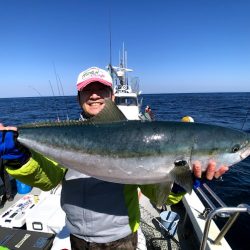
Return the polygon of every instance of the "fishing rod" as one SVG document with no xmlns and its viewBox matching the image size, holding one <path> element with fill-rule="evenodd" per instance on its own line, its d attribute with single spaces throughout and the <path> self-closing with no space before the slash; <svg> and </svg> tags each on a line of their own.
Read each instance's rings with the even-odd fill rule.
<svg viewBox="0 0 250 250">
<path fill-rule="evenodd" d="M 54 92 L 50 79 L 49 82 L 51 89 L 54 99 L 54 102 L 57 115 L 57 120 L 59 123 L 60 119 L 59 116 L 59 112 L 56 98 Z"/>
<path fill-rule="evenodd" d="M 59 115 L 59 111 L 58 107 L 57 103 L 58 104 L 56 99 L 52 85 L 50 79 L 49 82 L 51 89 L 54 99 L 54 105 L 56 110 L 57 116 L 57 121 L 59 122 L 60 120 Z M 43 96 L 35 87 L 29 85 L 28 87 L 29 87 L 35 91 L 40 97 L 44 97 Z M 48 105 L 46 101 L 47 111 L 49 111 Z"/>
<path fill-rule="evenodd" d="M 43 97 L 39 91 L 37 89 L 32 86 L 28 85 L 28 87 L 32 89 L 41 97 Z"/>
<path fill-rule="evenodd" d="M 68 109 L 68 107 L 66 99 L 64 92 L 62 82 L 61 84 L 61 80 L 59 76 L 60 75 L 57 75 L 58 77 L 62 92 L 62 95 L 64 99 L 66 111 L 66 119 L 69 120 Z"/>
<path fill-rule="evenodd" d="M 54 61 L 53 63 L 53 67 L 56 80 L 58 90 L 59 96 L 63 96 L 65 106 L 66 110 L 66 119 L 69 120 L 68 111 L 67 103 L 65 97 L 63 88 L 62 83 L 58 74 L 57 73 Z M 61 85 L 61 90 L 60 92 L 60 87 Z M 62 90 L 62 95 L 61 93 Z M 60 82 L 60 86 L 59 85 Z"/>
<path fill-rule="evenodd" d="M 40 97 L 44 97 L 34 86 L 28 85 L 28 87 L 35 91 L 39 96 Z M 47 102 L 45 102 L 45 107 L 47 110 L 48 112 L 49 110 L 49 108 Z"/>
</svg>

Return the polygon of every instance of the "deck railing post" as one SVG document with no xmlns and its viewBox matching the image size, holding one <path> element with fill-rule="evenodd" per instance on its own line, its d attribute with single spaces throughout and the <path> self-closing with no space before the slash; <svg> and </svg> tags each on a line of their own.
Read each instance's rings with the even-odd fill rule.
<svg viewBox="0 0 250 250">
<path fill-rule="evenodd" d="M 231 227 L 238 217 L 240 213 L 238 212 L 234 214 L 228 219 L 228 220 L 221 230 L 219 234 L 215 240 L 214 239 L 214 244 L 217 245 L 219 244 L 221 240 L 226 234 Z"/>
<path fill-rule="evenodd" d="M 230 217 L 225 225 L 222 229 L 220 233 L 217 237 L 212 243 L 215 244 L 219 244 L 222 237 L 226 236 L 225 235 L 231 227 L 237 218 L 240 212 L 248 212 L 250 215 L 250 206 L 246 204 L 241 204 L 236 207 L 224 207 L 218 208 L 212 211 L 208 214 L 207 220 L 205 226 L 203 235 L 201 243 L 200 250 L 205 250 L 207 242 L 210 225 L 213 218 L 216 214 L 223 213 L 231 213 L 229 214 L 236 213 L 231 217 Z"/>
</svg>

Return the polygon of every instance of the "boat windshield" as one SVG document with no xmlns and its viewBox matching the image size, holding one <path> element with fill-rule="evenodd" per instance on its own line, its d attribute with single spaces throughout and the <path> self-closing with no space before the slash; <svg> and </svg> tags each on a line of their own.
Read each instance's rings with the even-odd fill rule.
<svg viewBox="0 0 250 250">
<path fill-rule="evenodd" d="M 135 106 L 139 105 L 137 103 L 137 98 L 135 97 L 120 97 L 116 96 L 115 99 L 115 101 L 116 105 L 127 106 Z"/>
</svg>

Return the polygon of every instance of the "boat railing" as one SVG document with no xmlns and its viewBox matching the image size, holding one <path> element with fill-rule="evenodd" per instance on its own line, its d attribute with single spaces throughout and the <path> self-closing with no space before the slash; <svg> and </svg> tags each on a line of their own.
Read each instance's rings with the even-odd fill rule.
<svg viewBox="0 0 250 250">
<path fill-rule="evenodd" d="M 216 201 L 219 206 L 223 207 L 227 207 L 227 206 L 214 192 L 206 183 L 203 183 L 202 187 L 203 187 L 208 194 L 209 194 L 211 198 L 205 193 L 201 187 L 198 187 L 195 189 L 196 191 L 206 203 L 208 206 L 207 208 L 206 206 L 202 214 L 204 218 L 206 218 L 209 212 L 212 210 L 216 209 L 217 205 L 216 207 L 215 203 L 210 199 L 213 198 L 215 202 Z M 227 213 L 221 213 L 217 215 L 220 217 L 227 217 L 231 216 Z"/>
<path fill-rule="evenodd" d="M 202 216 L 206 219 L 206 223 L 204 229 L 204 231 L 201 243 L 200 250 L 204 250 L 206 247 L 208 236 L 209 231 L 212 219 L 217 216 L 226 218 L 228 216 L 228 220 L 220 231 L 217 237 L 211 243 L 215 245 L 219 245 L 222 239 L 226 234 L 232 226 L 238 217 L 241 212 L 248 212 L 250 215 L 250 206 L 246 204 L 241 204 L 236 207 L 228 207 L 213 191 L 206 183 L 203 183 L 203 185 L 198 187 L 195 189 L 197 194 L 201 196 L 201 198 L 205 201 L 208 206 L 209 207 L 205 207 L 204 212 L 203 210 Z M 208 193 L 212 199 L 218 203 L 220 207 L 216 207 L 216 206 L 206 193 Z M 202 188 L 204 188 L 204 192 L 203 190 Z"/>
<path fill-rule="evenodd" d="M 208 214 L 206 222 L 202 239 L 201 243 L 200 250 L 202 250 L 206 249 L 206 247 L 208 236 L 209 231 L 212 219 L 217 215 L 221 214 L 226 213 L 232 214 L 227 221 L 216 238 L 212 243 L 216 245 L 219 245 L 221 240 L 226 234 L 232 226 L 238 217 L 240 213 L 242 213 L 246 212 L 250 215 L 250 206 L 246 204 L 241 204 L 236 207 L 223 207 L 217 208 L 213 210 Z"/>
</svg>

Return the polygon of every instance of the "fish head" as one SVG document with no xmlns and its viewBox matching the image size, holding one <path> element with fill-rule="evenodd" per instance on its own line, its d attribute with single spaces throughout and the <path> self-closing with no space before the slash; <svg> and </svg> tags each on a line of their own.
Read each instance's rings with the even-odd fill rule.
<svg viewBox="0 0 250 250">
<path fill-rule="evenodd" d="M 193 163 L 196 161 L 200 161 L 202 165 L 202 170 L 206 171 L 209 161 L 213 160 L 216 161 L 217 169 L 224 165 L 229 167 L 247 158 L 250 154 L 250 134 L 244 131 L 239 130 L 220 126 L 200 124 L 193 124 L 194 128 L 193 133 L 190 137 L 191 142 L 190 149 L 190 162 Z"/>
<path fill-rule="evenodd" d="M 231 166 L 243 160 L 249 156 L 250 154 L 250 134 L 243 131 L 237 131 L 239 130 L 232 131 L 232 130 L 227 134 L 229 135 L 224 135 L 224 139 L 222 139 L 220 143 L 221 145 L 221 149 L 225 152 L 219 152 L 217 160 L 215 156 L 215 158 L 218 163 L 217 165 L 224 165 Z M 220 136 L 216 139 L 220 141 Z"/>
<path fill-rule="evenodd" d="M 241 160 L 243 160 L 249 156 L 250 154 L 250 134 L 248 133 L 247 132 L 245 141 L 243 141 L 239 148 L 238 153 Z M 237 151 L 237 147 L 235 150 Z"/>
</svg>

